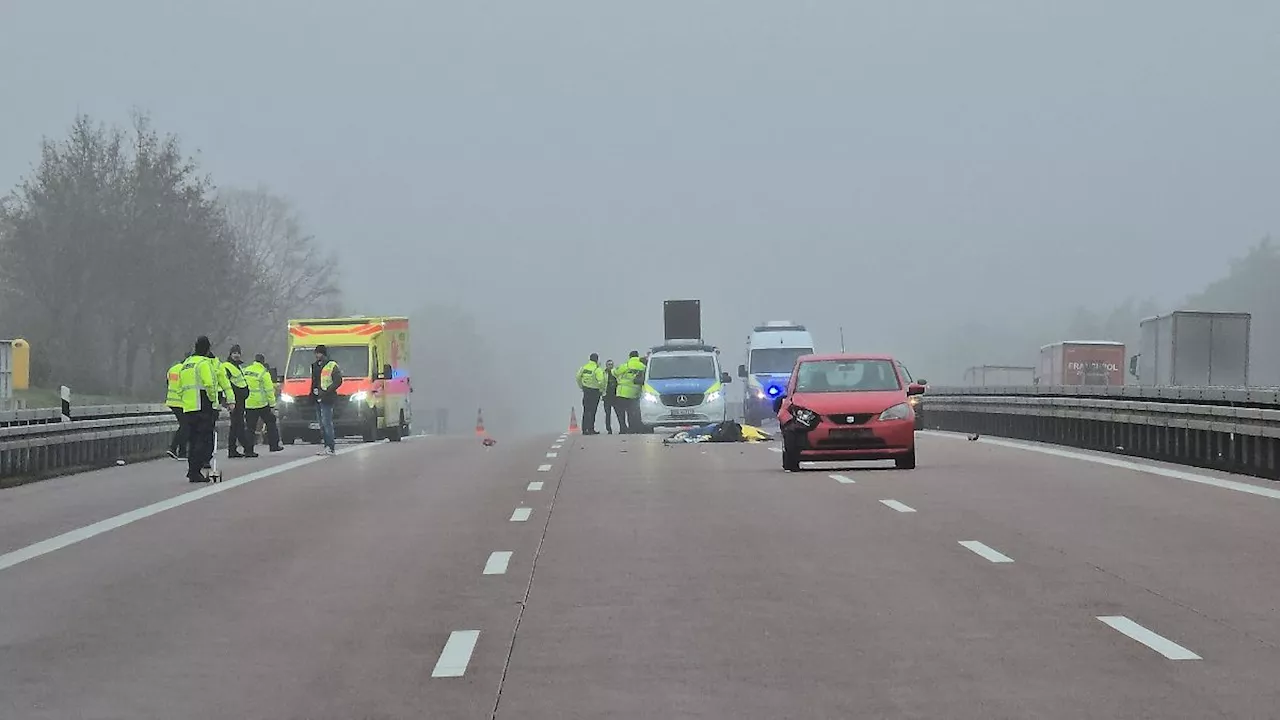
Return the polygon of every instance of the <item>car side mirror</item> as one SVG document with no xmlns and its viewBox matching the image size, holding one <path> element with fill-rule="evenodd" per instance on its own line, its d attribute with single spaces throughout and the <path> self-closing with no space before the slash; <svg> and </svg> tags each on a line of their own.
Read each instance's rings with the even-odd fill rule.
<svg viewBox="0 0 1280 720">
<path fill-rule="evenodd" d="M 392 379 L 393 375 L 393 367 L 389 364 L 384 364 L 383 366 L 382 375 L 383 379 Z"/>
<path fill-rule="evenodd" d="M 783 403 L 784 399 L 786 398 L 786 394 L 780 394 L 773 398 L 773 410 L 776 415 L 781 410 Z"/>
<path fill-rule="evenodd" d="M 725 372 L 721 372 L 721 384 L 731 384 L 733 380 L 729 373 Z"/>
<path fill-rule="evenodd" d="M 269 372 L 272 379 L 275 384 L 279 384 L 283 382 L 284 378 L 277 367 L 270 367 Z"/>
<path fill-rule="evenodd" d="M 739 378 L 747 378 L 747 372 L 745 364 L 740 364 L 737 370 L 737 374 Z"/>
<path fill-rule="evenodd" d="M 922 386 L 926 386 L 928 385 L 928 381 L 924 379 L 918 379 L 914 382 Z"/>
<path fill-rule="evenodd" d="M 917 383 L 913 383 L 908 386 L 907 393 L 908 396 L 921 395 L 925 393 L 925 388 L 923 384 Z"/>
</svg>

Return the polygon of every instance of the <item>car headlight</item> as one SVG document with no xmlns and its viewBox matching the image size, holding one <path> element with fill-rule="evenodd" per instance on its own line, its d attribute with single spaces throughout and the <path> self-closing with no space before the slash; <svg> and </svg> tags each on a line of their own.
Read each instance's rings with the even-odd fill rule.
<svg viewBox="0 0 1280 720">
<path fill-rule="evenodd" d="M 642 397 L 642 401 L 650 403 L 659 403 L 660 399 L 657 394 L 649 391 L 645 391 Z"/>
<path fill-rule="evenodd" d="M 817 426 L 819 419 L 818 414 L 811 410 L 805 408 L 793 406 L 791 409 L 791 413 L 794 419 L 800 424 L 808 429 L 812 429 Z"/>
<path fill-rule="evenodd" d="M 721 398 L 722 394 L 722 390 L 716 390 L 707 394 L 704 398 L 704 403 L 709 403 L 717 401 Z"/>
<path fill-rule="evenodd" d="M 899 403 L 883 411 L 879 416 L 879 420 L 884 421 L 904 420 L 911 417 L 911 406 L 907 403 Z"/>
<path fill-rule="evenodd" d="M 362 402 L 367 399 L 368 395 L 367 391 L 358 391 L 351 394 L 349 397 L 350 402 Z"/>
<path fill-rule="evenodd" d="M 279 397 L 280 402 L 287 404 L 294 403 L 295 399 L 292 395 L 288 394 L 282 393 Z"/>
<path fill-rule="evenodd" d="M 763 390 L 756 390 L 756 391 L 755 395 L 756 399 L 763 399 L 765 398 L 765 394 Z"/>
</svg>

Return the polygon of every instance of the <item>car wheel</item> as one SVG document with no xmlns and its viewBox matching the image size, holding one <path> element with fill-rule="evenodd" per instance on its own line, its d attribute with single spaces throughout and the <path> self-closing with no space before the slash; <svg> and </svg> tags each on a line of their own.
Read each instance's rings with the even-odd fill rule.
<svg viewBox="0 0 1280 720">
<path fill-rule="evenodd" d="M 783 441 L 782 466 L 785 471 L 795 472 L 800 470 L 800 452 L 794 440 L 790 439 L 789 435 L 783 434 Z"/>
<path fill-rule="evenodd" d="M 917 464 L 915 448 L 913 448 L 909 453 L 901 457 L 895 459 L 895 466 L 897 469 L 910 470 L 915 469 Z"/>
</svg>

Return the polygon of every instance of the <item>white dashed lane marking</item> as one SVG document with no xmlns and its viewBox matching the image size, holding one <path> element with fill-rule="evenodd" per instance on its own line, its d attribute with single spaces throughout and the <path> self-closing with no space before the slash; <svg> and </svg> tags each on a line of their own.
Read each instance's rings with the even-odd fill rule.
<svg viewBox="0 0 1280 720">
<path fill-rule="evenodd" d="M 558 454 L 557 452 L 549 452 L 545 454 L 547 458 L 555 458 L 559 455 Z"/>
<path fill-rule="evenodd" d="M 776 447 L 769 447 L 768 450 L 772 452 L 778 453 L 782 453 L 784 451 L 780 448 Z"/>
<path fill-rule="evenodd" d="M 978 541 L 959 541 L 959 544 L 976 554 L 993 563 L 1010 563 L 1014 562 L 1011 558 L 1001 553 Z"/>
<path fill-rule="evenodd" d="M 532 508 L 517 508 L 513 513 L 510 519 L 511 522 L 526 522 L 530 517 L 532 512 Z"/>
<path fill-rule="evenodd" d="M 443 649 L 436 665 L 432 673 L 432 677 L 440 678 L 445 677 L 460 677 L 464 676 L 479 636 L 480 630 L 459 630 L 452 632 Z"/>
<path fill-rule="evenodd" d="M 513 553 L 510 551 L 495 551 L 489 557 L 483 572 L 484 575 L 492 575 L 505 574 L 507 570 L 509 562 Z"/>
<path fill-rule="evenodd" d="M 843 475 L 833 474 L 828 476 L 833 479 L 842 484 L 853 484 L 857 482 Z"/>
<path fill-rule="evenodd" d="M 536 469 L 540 472 L 549 472 L 553 466 L 551 464 L 543 464 Z"/>
<path fill-rule="evenodd" d="M 527 487 L 527 491 L 538 491 L 542 490 L 543 486 L 543 482 L 539 481 L 530 482 Z"/>
<path fill-rule="evenodd" d="M 1198 660 L 1202 658 L 1191 651 L 1149 630 L 1124 616 L 1098 616 L 1097 619 L 1123 634 L 1145 645 L 1171 660 Z"/>
<path fill-rule="evenodd" d="M 880 502 L 890 508 L 902 513 L 914 513 L 916 510 L 898 501 L 891 499 L 880 500 Z"/>
</svg>

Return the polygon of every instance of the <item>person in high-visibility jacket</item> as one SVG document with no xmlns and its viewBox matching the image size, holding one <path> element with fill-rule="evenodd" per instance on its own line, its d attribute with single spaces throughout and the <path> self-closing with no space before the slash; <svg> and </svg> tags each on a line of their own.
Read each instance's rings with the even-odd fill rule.
<svg viewBox="0 0 1280 720">
<path fill-rule="evenodd" d="M 228 447 L 228 458 L 251 457 L 259 457 L 253 450 L 246 422 L 246 401 L 249 395 L 248 383 L 241 368 L 242 363 L 241 346 L 233 345 L 226 360 L 221 365 L 230 384 L 233 403 L 231 408 Z M 237 447 L 237 443 L 244 451 L 243 455 Z"/>
<path fill-rule="evenodd" d="M 184 362 L 179 362 L 170 367 L 167 374 L 167 390 L 166 405 L 174 415 L 178 423 L 178 427 L 173 434 L 168 452 L 169 456 L 176 459 L 184 459 L 187 455 L 187 441 L 188 435 L 184 416 L 182 392 L 181 372 Z"/>
<path fill-rule="evenodd" d="M 266 437 L 270 452 L 282 451 L 274 409 L 276 402 L 276 396 L 274 382 L 269 369 L 265 366 L 265 357 L 261 354 L 256 354 L 253 363 L 243 368 L 243 373 L 248 385 L 249 393 L 245 402 L 249 432 L 249 453 L 253 455 L 256 428 L 260 419 L 266 427 Z"/>
<path fill-rule="evenodd" d="M 640 420 L 639 403 L 643 382 L 645 366 L 639 357 L 639 351 L 630 351 L 628 360 L 613 371 L 617 381 L 617 398 L 615 402 L 622 410 L 619 416 L 619 432 L 623 434 L 643 433 L 643 425 Z M 627 418 L 624 425 L 622 417 Z"/>
<path fill-rule="evenodd" d="M 603 392 L 606 386 L 604 372 L 598 363 L 599 357 L 597 353 L 590 353 L 589 361 L 580 368 L 576 376 L 576 382 L 582 393 L 583 412 L 581 428 L 583 435 L 594 435 L 599 434 L 596 428 L 596 416 Z"/>
<path fill-rule="evenodd" d="M 222 390 L 218 377 L 222 374 L 215 358 L 211 357 L 210 340 L 202 335 L 196 341 L 193 353 L 182 363 L 179 373 L 184 421 L 188 434 L 188 448 L 187 452 L 188 468 L 187 477 L 190 482 L 206 482 L 201 471 L 208 466 L 213 456 L 215 427 L 219 395 Z"/>
</svg>

